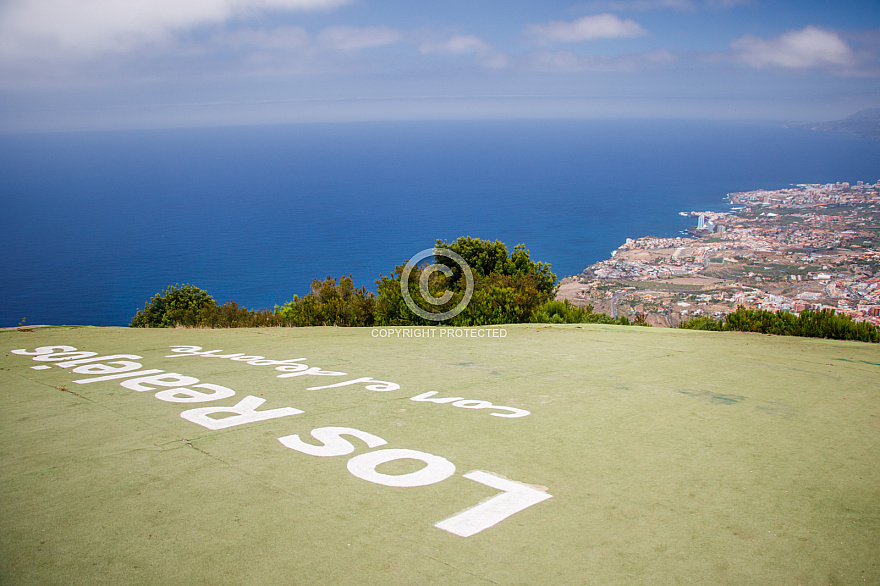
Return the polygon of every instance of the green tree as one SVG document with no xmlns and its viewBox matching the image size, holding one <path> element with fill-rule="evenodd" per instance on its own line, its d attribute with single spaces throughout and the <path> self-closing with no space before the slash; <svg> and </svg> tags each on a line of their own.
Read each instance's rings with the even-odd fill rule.
<svg viewBox="0 0 880 586">
<path fill-rule="evenodd" d="M 179 325 L 186 326 L 211 326 L 217 305 L 215 300 L 205 291 L 189 284 L 182 285 L 176 284 L 157 294 L 146 303 L 143 311 L 138 310 L 130 325 L 132 327 L 174 327 Z"/>
<path fill-rule="evenodd" d="M 341 278 L 338 286 L 335 279 L 328 275 L 326 279 L 313 281 L 311 291 L 307 296 L 301 298 L 295 295 L 292 301 L 277 309 L 284 322 L 296 326 L 370 326 L 374 324 L 375 304 L 375 295 L 364 288 L 355 288 L 351 276 Z"/>
<path fill-rule="evenodd" d="M 436 247 L 448 249 L 460 255 L 470 267 L 474 274 L 487 278 L 492 275 L 510 277 L 509 284 L 526 285 L 543 295 L 540 304 L 554 296 L 557 285 L 556 275 L 552 272 L 550 263 L 532 261 L 529 253 L 524 244 L 516 245 L 512 254 L 508 254 L 507 246 L 498 240 L 494 242 L 466 236 L 449 243 L 438 239 Z M 451 279 L 452 283 L 461 283 L 461 269 L 453 259 L 440 255 L 435 255 L 435 263 L 444 264 L 453 270 L 453 275 Z"/>
<path fill-rule="evenodd" d="M 471 269 L 474 289 L 470 301 L 459 314 L 446 321 L 447 325 L 462 326 L 528 322 L 535 308 L 553 298 L 556 288 L 556 277 L 547 263 L 532 261 L 524 245 L 517 245 L 511 255 L 503 243 L 462 236 L 451 243 L 438 240 L 435 249 L 447 249 L 459 255 Z M 441 254 L 434 254 L 434 263 L 448 267 L 449 277 L 439 271 L 432 272 L 427 282 L 428 293 L 438 298 L 448 292 L 451 296 L 443 305 L 435 306 L 428 303 L 420 291 L 420 282 L 428 263 L 413 268 L 408 280 L 411 301 L 419 307 L 433 313 L 442 313 L 458 306 L 466 293 L 467 281 L 462 267 L 453 259 Z M 414 314 L 407 305 L 400 289 L 404 265 L 398 265 L 390 277 L 382 277 L 377 281 L 378 295 L 376 306 L 376 323 L 380 325 L 433 325 L 437 323 Z"/>
<path fill-rule="evenodd" d="M 375 325 L 390 326 L 421 325 L 436 325 L 437 322 L 427 320 L 415 314 L 407 305 L 404 299 L 401 288 L 401 278 L 405 265 L 398 265 L 394 270 L 391 276 L 380 276 L 377 280 L 377 295 L 375 309 Z M 420 301 L 419 280 L 423 267 L 416 267 L 409 280 L 409 286 L 410 298 L 415 302 Z M 440 311 L 454 307 L 462 295 L 454 295 L 452 300 L 443 306 Z M 431 288 L 436 293 L 436 279 Z M 420 306 L 429 309 L 423 301 Z"/>
</svg>

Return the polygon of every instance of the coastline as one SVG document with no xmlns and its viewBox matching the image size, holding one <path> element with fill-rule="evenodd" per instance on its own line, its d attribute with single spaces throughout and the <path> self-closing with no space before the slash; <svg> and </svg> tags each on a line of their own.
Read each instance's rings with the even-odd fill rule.
<svg viewBox="0 0 880 586">
<path fill-rule="evenodd" d="M 698 218 L 697 225 L 684 231 L 686 235 L 670 238 L 645 237 L 629 239 L 614 251 L 609 259 L 592 264 L 580 274 L 566 277 L 561 281 L 557 299 L 567 299 L 577 305 L 592 305 L 594 310 L 616 316 L 619 310 L 626 315 L 645 314 L 651 326 L 676 327 L 692 317 L 707 316 L 719 319 L 740 307 L 797 313 L 807 309 L 829 309 L 880 326 L 880 237 L 880 181 L 873 185 L 864 183 L 800 184 L 777 190 L 757 190 L 727 194 L 729 212 L 691 211 L 678 214 Z"/>
</svg>

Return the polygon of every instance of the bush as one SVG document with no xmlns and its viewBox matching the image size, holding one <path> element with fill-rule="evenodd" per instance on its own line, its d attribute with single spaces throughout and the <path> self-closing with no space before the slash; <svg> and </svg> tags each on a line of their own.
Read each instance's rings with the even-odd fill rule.
<svg viewBox="0 0 880 586">
<path fill-rule="evenodd" d="M 534 323 L 552 323 L 561 324 L 584 323 L 592 313 L 593 306 L 580 307 L 572 305 L 570 301 L 567 299 L 563 301 L 553 300 L 546 302 L 537 308 L 533 314 L 531 321 Z"/>
<path fill-rule="evenodd" d="M 739 308 L 723 320 L 716 321 L 706 317 L 698 317 L 683 323 L 678 327 L 689 329 L 699 329 L 721 331 L 740 331 L 779 335 L 785 335 L 859 341 L 876 343 L 880 342 L 880 329 L 866 322 L 855 322 L 849 316 L 838 314 L 830 309 L 816 310 L 808 309 L 803 311 L 798 315 L 782 311 L 754 310 Z"/>
<path fill-rule="evenodd" d="M 503 243 L 468 237 L 462 237 L 451 243 L 438 240 L 435 248 L 444 248 L 459 254 L 471 269 L 474 283 L 473 295 L 469 303 L 460 313 L 444 323 L 453 326 L 470 326 L 528 322 L 537 307 L 553 298 L 556 287 L 556 277 L 547 263 L 532 261 L 524 245 L 517 245 L 511 255 Z M 452 296 L 443 305 L 433 306 L 425 301 L 419 289 L 419 283 L 427 263 L 414 268 L 409 278 L 410 297 L 416 305 L 432 313 L 441 313 L 455 308 L 465 295 L 467 282 L 461 268 L 453 259 L 437 254 L 433 261 L 450 269 L 449 277 L 438 271 L 433 273 L 426 283 L 430 294 L 439 297 L 448 291 Z M 390 277 L 381 277 L 377 280 L 376 325 L 436 325 L 437 323 L 414 314 L 405 303 L 400 286 L 405 265 L 398 265 Z"/>
<path fill-rule="evenodd" d="M 832 310 L 826 309 L 818 311 L 808 309 L 800 313 L 797 332 L 795 335 L 847 340 L 853 340 L 876 343 L 880 343 L 880 329 L 867 322 L 855 322 L 849 316 L 837 314 Z"/>
<path fill-rule="evenodd" d="M 280 326 L 284 324 L 281 315 L 273 311 L 265 309 L 257 310 L 249 310 L 243 307 L 239 307 L 235 302 L 230 301 L 225 304 L 216 308 L 208 324 L 210 327 L 223 328 Z"/>
<path fill-rule="evenodd" d="M 470 301 L 463 311 L 449 321 L 446 325 L 457 326 L 480 326 L 485 325 L 519 323 L 528 322 L 534 308 L 539 298 L 534 289 L 527 287 L 518 287 L 502 276 L 494 275 L 488 278 L 475 275 L 475 286 L 474 293 Z"/>
<path fill-rule="evenodd" d="M 649 326 L 644 314 L 636 314 L 632 323 L 624 315 L 614 319 L 610 315 L 603 313 L 594 313 L 592 304 L 582 307 L 572 305 L 570 301 L 567 299 L 562 301 L 552 300 L 546 302 L 536 309 L 532 315 L 531 322 L 536 323 L 585 323 L 619 325 L 630 325 Z"/>
<path fill-rule="evenodd" d="M 489 277 L 493 275 L 510 278 L 509 284 L 526 285 L 543 295 L 542 302 L 552 298 L 557 287 L 556 275 L 552 273 L 550 264 L 530 260 L 530 254 L 523 244 L 516 245 L 513 252 L 509 256 L 506 246 L 499 241 L 492 242 L 467 236 L 459 238 L 450 244 L 445 241 L 437 240 L 437 248 L 446 248 L 460 255 L 471 268 L 475 276 Z M 461 270 L 453 260 L 443 256 L 435 256 L 435 262 L 446 265 L 453 270 L 452 282 L 460 282 Z"/>
<path fill-rule="evenodd" d="M 205 325 L 209 321 L 217 305 L 213 298 L 205 291 L 188 284 L 181 286 L 176 284 L 157 294 L 146 303 L 143 311 L 138 310 L 130 325 L 132 327 L 174 327 L 178 325 L 191 326 Z"/>
<path fill-rule="evenodd" d="M 683 322 L 679 326 L 679 328 L 686 329 L 700 330 L 717 331 L 723 331 L 723 320 L 716 320 L 707 316 L 699 316 Z"/>
<path fill-rule="evenodd" d="M 269 310 L 251 311 L 231 301 L 219 307 L 205 291 L 189 285 L 171 287 L 153 297 L 131 322 L 131 327 L 224 327 L 303 326 L 362 326 L 439 325 L 436 321 L 425 319 L 412 312 L 401 291 L 401 281 L 405 265 L 398 265 L 390 277 L 380 276 L 377 282 L 378 295 L 354 286 L 351 275 L 338 281 L 330 276 L 323 280 L 314 280 L 309 294 Z M 453 326 L 471 326 L 533 322 L 556 323 L 602 323 L 630 325 L 626 317 L 612 319 L 609 315 L 592 313 L 592 307 L 580 308 L 554 300 L 557 282 L 549 264 L 533 261 L 524 245 L 517 245 L 511 254 L 503 243 L 462 236 L 451 243 L 438 240 L 436 248 L 445 248 L 459 254 L 472 269 L 474 289 L 470 302 L 460 313 L 442 323 Z M 429 293 L 438 297 L 448 292 L 450 298 L 440 306 L 429 305 L 423 298 L 419 285 L 427 263 L 414 268 L 409 279 L 409 293 L 414 303 L 433 313 L 441 313 L 457 306 L 466 293 L 466 279 L 457 263 L 443 255 L 435 255 L 434 262 L 449 267 L 450 276 L 434 270 L 426 282 Z M 637 315 L 633 323 L 647 325 L 644 316 Z"/>
<path fill-rule="evenodd" d="M 286 325 L 303 326 L 371 326 L 375 321 L 375 296 L 364 288 L 355 288 L 351 276 L 341 278 L 338 286 L 335 279 L 328 275 L 326 279 L 313 281 L 310 294 L 302 298 L 294 295 L 294 300 L 275 310 Z"/>
<path fill-rule="evenodd" d="M 647 314 L 643 313 L 636 312 L 630 325 L 638 326 L 643 327 L 651 327 L 647 319 Z"/>
<path fill-rule="evenodd" d="M 401 289 L 401 278 L 405 265 L 398 265 L 390 276 L 380 276 L 377 280 L 377 296 L 375 304 L 375 324 L 381 326 L 434 325 L 438 323 L 427 320 L 413 313 L 405 303 Z M 422 268 L 417 266 L 409 280 L 410 297 L 415 301 L 420 300 L 419 285 L 419 278 L 421 274 Z M 451 301 L 444 306 L 447 309 L 455 306 L 462 297 L 463 293 L 459 291 L 454 293 Z M 431 286 L 432 293 L 436 293 L 435 287 Z"/>
</svg>

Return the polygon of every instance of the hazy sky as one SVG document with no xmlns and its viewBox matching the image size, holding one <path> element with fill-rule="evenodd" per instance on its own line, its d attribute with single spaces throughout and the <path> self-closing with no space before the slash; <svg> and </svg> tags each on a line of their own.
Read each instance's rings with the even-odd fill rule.
<svg viewBox="0 0 880 586">
<path fill-rule="evenodd" d="M 679 117 L 795 121 L 835 119 L 867 107 L 880 107 L 880 2 L 729 0 L 436 0 L 432 2 L 389 0 L 0 0 L 0 132 L 359 120 L 535 117 Z"/>
</svg>

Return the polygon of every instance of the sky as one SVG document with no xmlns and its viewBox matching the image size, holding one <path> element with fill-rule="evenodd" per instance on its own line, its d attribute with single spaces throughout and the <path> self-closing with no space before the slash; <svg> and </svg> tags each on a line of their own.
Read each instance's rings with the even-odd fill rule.
<svg viewBox="0 0 880 586">
<path fill-rule="evenodd" d="M 865 108 L 880 107 L 880 2 L 736 0 L 437 0 L 430 2 L 387 0 L 0 0 L 0 133 L 350 121 L 528 118 L 690 118 L 797 122 L 839 119 Z"/>
</svg>

